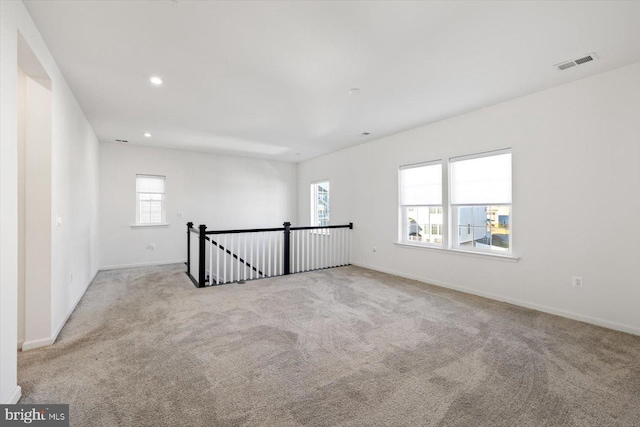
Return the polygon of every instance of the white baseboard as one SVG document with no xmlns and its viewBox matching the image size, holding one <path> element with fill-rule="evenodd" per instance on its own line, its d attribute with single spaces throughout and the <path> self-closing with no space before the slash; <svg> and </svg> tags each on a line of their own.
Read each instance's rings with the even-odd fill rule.
<svg viewBox="0 0 640 427">
<path fill-rule="evenodd" d="M 45 347 L 53 344 L 55 340 L 53 337 L 48 337 L 40 339 L 27 341 L 23 342 L 21 349 L 23 352 L 26 351 L 33 350 L 39 348 Z"/>
<path fill-rule="evenodd" d="M 640 328 L 635 327 L 590 316 L 580 314 L 542 305 L 532 303 L 481 291 L 470 288 L 453 285 L 430 279 L 407 274 L 397 271 L 380 268 L 356 262 L 352 262 L 353 265 L 372 270 L 394 275 L 413 280 L 474 295 L 531 309 L 538 311 L 563 317 L 607 328 L 640 336 Z"/>
<path fill-rule="evenodd" d="M 151 266 L 159 265 L 178 264 L 182 264 L 186 263 L 186 260 L 175 260 L 171 261 L 156 261 L 139 263 L 125 264 L 115 265 L 103 266 L 99 268 L 100 271 L 120 269 L 129 268 Z"/>
<path fill-rule="evenodd" d="M 59 334 L 71 315 L 75 310 L 80 301 L 85 294 L 88 288 L 93 282 L 98 273 L 97 270 L 93 277 L 86 285 L 84 289 L 78 297 L 74 303 L 72 308 L 68 312 L 65 317 L 55 330 L 54 334 L 50 337 L 40 339 L 36 340 L 19 342 L 18 344 L 19 348 L 23 351 L 27 351 L 51 345 L 55 342 Z"/>
<path fill-rule="evenodd" d="M 20 386 L 16 386 L 16 387 L 10 396 L 6 404 L 16 404 L 19 400 L 21 397 L 21 388 Z"/>
<path fill-rule="evenodd" d="M 53 341 L 54 343 L 59 334 L 71 315 L 75 310 L 77 306 L 85 294 L 90 285 L 92 284 L 98 274 L 99 270 L 97 270 L 92 278 L 86 285 L 83 291 L 78 297 L 74 303 L 72 308 L 68 312 L 63 320 L 58 326 L 53 336 Z"/>
<path fill-rule="evenodd" d="M 17 343 L 17 348 L 19 352 L 22 348 L 24 341 L 24 339 L 19 339 Z"/>
</svg>

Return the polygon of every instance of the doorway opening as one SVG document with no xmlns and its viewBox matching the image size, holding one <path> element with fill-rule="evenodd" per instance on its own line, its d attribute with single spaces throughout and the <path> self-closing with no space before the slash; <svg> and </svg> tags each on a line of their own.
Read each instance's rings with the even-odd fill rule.
<svg viewBox="0 0 640 427">
<path fill-rule="evenodd" d="M 52 190 L 51 186 L 52 162 L 52 82 L 42 65 L 22 35 L 18 33 L 17 125 L 18 165 L 18 341 L 18 348 L 24 350 L 48 345 L 52 334 L 51 327 L 51 268 Z"/>
</svg>

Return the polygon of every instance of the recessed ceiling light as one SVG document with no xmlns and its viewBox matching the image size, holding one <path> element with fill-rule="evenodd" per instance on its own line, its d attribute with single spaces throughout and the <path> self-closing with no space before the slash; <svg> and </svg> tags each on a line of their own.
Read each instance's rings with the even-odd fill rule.
<svg viewBox="0 0 640 427">
<path fill-rule="evenodd" d="M 147 132 L 145 134 L 144 132 L 144 136 L 147 138 L 150 138 L 151 136 L 151 134 Z"/>
<path fill-rule="evenodd" d="M 361 91 L 361 89 L 357 88 L 353 88 L 349 90 L 348 93 L 352 95 L 359 95 Z"/>
<path fill-rule="evenodd" d="M 157 86 L 161 85 L 163 82 L 163 81 L 160 77 L 156 76 L 152 76 L 150 79 L 150 82 L 153 84 Z"/>
</svg>

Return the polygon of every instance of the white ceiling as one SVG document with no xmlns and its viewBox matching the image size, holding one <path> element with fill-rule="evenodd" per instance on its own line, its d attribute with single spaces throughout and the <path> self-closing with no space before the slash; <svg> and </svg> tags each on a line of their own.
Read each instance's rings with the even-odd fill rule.
<svg viewBox="0 0 640 427">
<path fill-rule="evenodd" d="M 128 139 L 130 143 L 296 161 L 303 160 L 628 64 L 640 61 L 640 2 L 505 2 L 395 2 L 333 1 L 305 2 L 265 1 L 220 2 L 156 1 L 24 1 L 101 142 Z M 561 72 L 552 65 L 595 51 L 601 59 Z M 151 74 L 165 79 L 162 88 L 149 84 Z M 362 90 L 360 95 L 350 95 L 347 90 L 356 87 Z M 143 138 L 143 132 L 150 132 L 153 138 Z"/>
</svg>

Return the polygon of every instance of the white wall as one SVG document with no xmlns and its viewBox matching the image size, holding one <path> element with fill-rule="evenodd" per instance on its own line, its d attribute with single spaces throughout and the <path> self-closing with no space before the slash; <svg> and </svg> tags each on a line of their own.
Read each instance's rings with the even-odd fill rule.
<svg viewBox="0 0 640 427">
<path fill-rule="evenodd" d="M 0 403 L 13 402 L 20 396 L 16 373 L 18 254 L 18 183 L 17 104 L 18 66 L 17 56 L 18 30 L 22 34 L 52 81 L 52 101 L 51 228 L 51 249 L 52 259 L 51 282 L 51 336 L 38 345 L 52 342 L 97 271 L 97 206 L 98 160 L 97 139 L 23 4 L 17 1 L 2 1 L 0 5 L 0 262 Z M 58 214 L 63 220 L 62 226 L 56 228 L 54 220 Z"/>
<path fill-rule="evenodd" d="M 331 181 L 331 223 L 354 222 L 352 261 L 373 268 L 630 332 L 640 334 L 640 193 L 640 63 L 632 65 L 338 152 L 300 163 L 298 171 L 298 218 L 309 221 L 309 182 L 327 178 Z M 492 150 L 513 147 L 513 250 L 521 259 L 516 263 L 490 258 L 435 250 L 406 248 L 394 244 L 398 237 L 398 169 L 400 165 Z M 571 288 L 572 275 L 584 276 L 584 289 Z"/>
<path fill-rule="evenodd" d="M 24 312 L 19 307 L 18 314 L 19 318 L 24 315 L 24 338 L 23 347 L 48 340 L 52 335 L 52 289 L 51 285 L 52 211 L 51 183 L 52 173 L 52 91 L 27 76 L 25 93 L 18 96 L 26 98 L 24 141 L 20 141 L 21 131 L 19 131 L 19 142 L 25 142 L 25 159 L 24 211 L 19 210 L 20 217 L 24 213 L 24 251 L 19 259 L 19 267 L 25 267 L 24 283 L 19 283 L 19 296 L 23 290 L 20 286 L 24 285 Z"/>
<path fill-rule="evenodd" d="M 227 229 L 281 226 L 284 221 L 296 222 L 297 170 L 296 164 L 272 161 L 112 143 L 100 143 L 100 267 L 104 268 L 186 261 L 186 223 L 192 221 L 195 225 L 204 224 L 210 229 Z M 166 216 L 169 227 L 132 227 L 135 222 L 135 174 L 166 175 Z M 146 249 L 149 244 L 155 245 L 155 249 Z M 181 211 L 185 217 L 178 216 Z"/>
<path fill-rule="evenodd" d="M 18 127 L 17 133 L 18 155 L 18 263 L 18 346 L 20 349 L 25 339 L 25 291 L 26 285 L 25 281 L 26 271 L 26 201 L 26 93 L 27 77 L 19 68 L 18 73 L 17 121 Z"/>
</svg>

